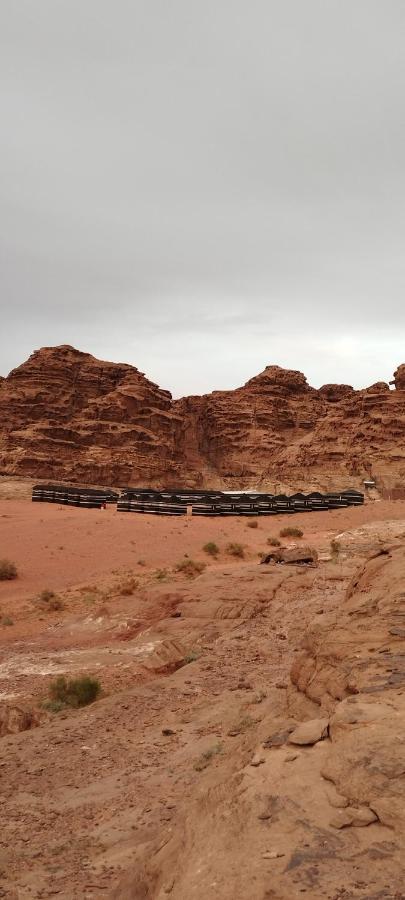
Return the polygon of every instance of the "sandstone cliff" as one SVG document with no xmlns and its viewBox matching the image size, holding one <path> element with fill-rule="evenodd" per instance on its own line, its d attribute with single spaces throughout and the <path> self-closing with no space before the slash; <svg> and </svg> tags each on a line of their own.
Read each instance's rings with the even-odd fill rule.
<svg viewBox="0 0 405 900">
<path fill-rule="evenodd" d="M 12 474 L 23 474 L 43 478 L 53 477 L 79 481 L 115 484 L 160 481 L 167 477 L 176 479 L 177 471 L 174 461 L 175 436 L 178 427 L 170 393 L 160 389 L 132 366 L 100 361 L 69 346 L 37 350 L 23 365 L 12 371 L 0 386 L 0 471 Z"/>
<path fill-rule="evenodd" d="M 364 479 L 376 480 L 381 491 L 402 493 L 405 483 L 405 366 L 399 366 L 394 377 L 395 390 L 382 381 L 358 392 L 348 385 L 326 385 L 317 390 L 309 386 L 303 373 L 270 366 L 235 391 L 217 391 L 201 397 L 190 396 L 175 401 L 132 366 L 100 361 L 69 346 L 40 349 L 0 383 L 0 469 L 2 473 L 116 485 L 195 486 L 282 490 L 360 486 Z"/>
</svg>

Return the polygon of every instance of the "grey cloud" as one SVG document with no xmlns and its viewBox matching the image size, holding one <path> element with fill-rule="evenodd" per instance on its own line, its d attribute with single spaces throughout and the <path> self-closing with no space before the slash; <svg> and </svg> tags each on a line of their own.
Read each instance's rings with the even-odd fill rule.
<svg viewBox="0 0 405 900">
<path fill-rule="evenodd" d="M 40 0 L 3 0 L 0 16 L 0 95 L 1 151 L 0 211 L 2 323 L 0 370 L 5 373 L 39 345 L 69 342 L 106 358 L 130 361 L 176 394 L 236 386 L 272 362 L 304 370 L 312 384 L 344 379 L 360 386 L 390 375 L 404 355 L 405 220 L 404 9 L 402 0 L 276 0 L 209 0 L 194 4 L 186 0 L 85 0 Z"/>
</svg>

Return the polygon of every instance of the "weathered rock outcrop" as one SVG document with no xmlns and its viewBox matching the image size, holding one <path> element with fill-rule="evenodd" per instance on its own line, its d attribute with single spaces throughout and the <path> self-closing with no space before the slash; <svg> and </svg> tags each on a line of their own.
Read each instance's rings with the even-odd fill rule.
<svg viewBox="0 0 405 900">
<path fill-rule="evenodd" d="M 307 581 L 307 602 L 313 602 L 317 591 L 326 595 L 335 583 L 324 610 L 318 610 L 292 670 L 293 685 L 281 692 L 270 676 L 274 648 L 262 656 L 262 671 L 268 674 L 267 699 L 261 700 L 259 715 L 252 704 L 248 730 L 239 727 L 228 731 L 210 770 L 199 769 L 200 780 L 193 799 L 189 798 L 166 833 L 148 844 L 138 841 L 133 868 L 112 893 L 113 900 L 159 900 L 168 894 L 176 900 L 201 897 L 211 900 L 298 900 L 304 894 L 314 900 L 356 900 L 402 900 L 404 892 L 405 785 L 404 781 L 405 675 L 404 581 L 405 573 L 404 545 L 377 548 L 353 575 L 353 569 L 325 566 L 322 582 L 310 571 L 294 575 L 294 588 L 288 578 L 275 587 L 276 570 L 258 568 L 276 589 L 270 602 L 263 594 L 264 616 L 254 614 L 255 640 L 249 643 L 246 626 L 240 643 L 261 654 L 257 639 L 262 624 L 280 621 L 280 607 L 288 609 L 287 596 L 296 597 L 300 578 Z M 233 751 L 232 762 L 225 763 L 225 754 Z M 234 640 L 242 637 L 242 631 L 234 631 Z"/>
<path fill-rule="evenodd" d="M 405 492 L 405 365 L 399 366 L 394 376 L 395 391 L 382 381 L 360 392 L 347 385 L 326 385 L 317 390 L 308 385 L 304 374 L 271 366 L 236 390 L 172 400 L 170 393 L 157 387 L 133 366 L 100 361 L 69 346 L 40 349 L 0 383 L 0 472 L 111 485 L 192 486 L 265 489 L 277 491 L 352 486 L 359 487 L 364 479 L 376 480 L 380 491 L 397 495 Z"/>
<path fill-rule="evenodd" d="M 324 616 L 324 622 L 311 628 L 304 641 L 304 650 L 292 667 L 292 679 L 297 688 L 332 716 L 329 722 L 330 748 L 322 768 L 323 777 L 334 783 L 335 788 L 351 807 L 367 806 L 383 824 L 405 835 L 404 733 L 405 725 L 404 689 L 405 685 L 405 598 L 404 589 L 405 569 L 404 546 L 394 546 L 374 551 L 352 581 L 338 615 Z"/>
<path fill-rule="evenodd" d="M 148 482 L 177 478 L 175 440 L 179 425 L 173 407 L 170 393 L 160 389 L 132 366 L 100 361 L 69 346 L 38 350 L 20 367 L 12 371 L 0 387 L 0 470 L 7 473 L 31 475 L 35 477 L 55 477 L 75 481 L 115 484 Z"/>
</svg>

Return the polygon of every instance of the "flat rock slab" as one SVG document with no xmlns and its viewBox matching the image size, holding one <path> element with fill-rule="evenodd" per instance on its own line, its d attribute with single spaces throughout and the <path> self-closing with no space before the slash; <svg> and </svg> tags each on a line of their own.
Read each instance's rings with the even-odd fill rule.
<svg viewBox="0 0 405 900">
<path fill-rule="evenodd" d="M 327 736 L 328 726 L 329 719 L 323 718 L 321 719 L 316 719 L 305 722 L 298 726 L 289 736 L 289 742 L 298 745 L 313 745 Z"/>
<path fill-rule="evenodd" d="M 368 807 L 355 808 L 351 807 L 347 807 L 346 809 L 337 810 L 330 821 L 330 825 L 338 829 L 351 826 L 360 827 L 365 827 L 377 821 L 377 815 Z"/>
</svg>

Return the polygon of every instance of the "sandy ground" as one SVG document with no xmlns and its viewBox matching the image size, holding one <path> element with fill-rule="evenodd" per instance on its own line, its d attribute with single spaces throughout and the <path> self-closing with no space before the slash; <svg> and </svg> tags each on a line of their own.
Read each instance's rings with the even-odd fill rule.
<svg viewBox="0 0 405 900">
<path fill-rule="evenodd" d="M 278 535 L 281 528 L 294 523 L 304 531 L 303 541 L 327 546 L 331 538 L 340 532 L 367 524 L 405 519 L 405 501 L 382 501 L 355 508 L 323 512 L 312 512 L 291 516 L 282 515 L 259 518 L 257 529 L 248 528 L 248 518 L 217 519 L 151 516 L 117 512 L 113 505 L 102 511 L 80 509 L 43 503 L 39 504 L 23 500 L 0 500 L 0 558 L 9 558 L 18 566 L 19 578 L 14 582 L 0 583 L 0 605 L 15 598 L 31 596 L 44 589 L 59 590 L 89 580 L 95 580 L 128 569 L 140 573 L 145 567 L 149 570 L 174 566 L 184 555 L 207 562 L 207 557 L 202 548 L 209 541 L 214 541 L 220 549 L 219 561 L 233 561 L 226 551 L 227 543 L 236 542 L 244 544 L 246 560 L 255 560 L 258 552 L 266 550 L 267 536 Z"/>
<path fill-rule="evenodd" d="M 3 736 L 0 742 L 0 772 L 3 800 L 0 812 L 0 897 L 20 900 L 57 896 L 71 900 L 109 897 L 145 845 L 165 840 L 204 791 L 217 790 L 224 777 L 248 764 L 262 731 L 296 714 L 285 698 L 290 668 L 308 623 L 325 612 L 338 610 L 344 591 L 362 559 L 381 540 L 392 540 L 405 532 L 405 501 L 371 503 L 361 508 L 260 519 L 256 530 L 249 528 L 247 519 L 175 519 L 106 511 L 74 509 L 13 498 L 0 500 L 0 556 L 14 560 L 20 576 L 14 581 L 0 583 L 0 707 L 10 712 L 10 730 L 18 731 L 20 710 L 38 712 L 40 727 Z M 299 897 L 303 889 L 307 897 L 391 897 L 381 871 L 375 879 L 380 894 L 356 890 L 349 894 L 341 871 L 335 868 L 326 894 L 298 883 L 293 872 L 286 895 L 262 888 L 262 870 L 250 894 L 225 880 L 192 895 L 169 883 L 159 894 L 153 888 L 117 889 L 122 898 L 219 898 Z M 303 541 L 317 547 L 323 560 L 315 571 L 258 566 L 258 553 L 267 549 L 266 539 L 291 523 L 304 529 Z M 55 674 L 96 673 L 103 686 L 103 698 L 84 710 L 44 713 L 41 703 Z M 174 565 L 185 556 L 208 563 L 203 575 L 191 581 L 174 572 Z M 55 592 L 63 607 L 52 611 L 37 599 L 44 588 Z M 244 544 L 245 558 L 237 561 L 225 551 L 231 541 Z M 339 534 L 342 547 L 338 562 L 329 559 L 330 540 Z M 221 550 L 217 561 L 208 558 L 202 548 L 207 541 L 215 541 Z M 358 863 L 357 882 L 367 885 L 369 861 Z M 342 852 L 349 852 L 353 837 L 343 836 Z"/>
</svg>

